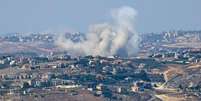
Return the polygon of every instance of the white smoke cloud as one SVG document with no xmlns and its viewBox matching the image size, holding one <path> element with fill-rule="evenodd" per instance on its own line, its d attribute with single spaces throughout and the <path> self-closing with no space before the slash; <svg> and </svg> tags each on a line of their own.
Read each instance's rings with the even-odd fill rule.
<svg viewBox="0 0 201 101">
<path fill-rule="evenodd" d="M 86 34 L 86 40 L 82 40 L 81 42 L 73 42 L 72 40 L 68 39 L 67 39 L 63 36 L 61 36 L 57 39 L 56 44 L 67 51 L 72 55 L 82 55 L 80 56 L 87 55 L 92 55 L 97 56 L 95 55 L 106 56 L 118 55 L 121 56 L 133 56 L 137 51 L 138 50 L 139 36 L 135 29 L 134 28 L 135 19 L 137 15 L 137 11 L 134 9 L 130 7 L 126 6 L 120 8 L 112 10 L 111 14 L 113 19 L 113 23 L 108 23 L 98 24 L 94 25 L 89 28 L 89 33 Z"/>
</svg>

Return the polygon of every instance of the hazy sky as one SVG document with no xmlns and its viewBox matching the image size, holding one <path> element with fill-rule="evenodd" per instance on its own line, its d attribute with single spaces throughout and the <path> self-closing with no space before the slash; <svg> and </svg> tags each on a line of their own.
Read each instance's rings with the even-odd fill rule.
<svg viewBox="0 0 201 101">
<path fill-rule="evenodd" d="M 100 23 L 106 21 L 110 21 L 111 17 L 110 16 L 110 9 L 117 8 L 123 6 L 130 6 L 134 8 L 138 11 L 138 14 L 136 26 L 136 30 L 139 32 L 158 32 L 168 30 L 176 29 L 176 30 L 180 29 L 189 30 L 201 30 L 201 0 L 0 0 L 0 33 L 17 32 L 30 32 L 53 31 L 60 31 L 65 30 L 76 31 L 87 32 L 88 28 L 90 24 Z"/>
</svg>

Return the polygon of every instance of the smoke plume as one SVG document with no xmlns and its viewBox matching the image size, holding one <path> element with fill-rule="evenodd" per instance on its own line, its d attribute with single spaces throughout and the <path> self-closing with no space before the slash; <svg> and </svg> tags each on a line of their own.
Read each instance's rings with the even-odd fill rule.
<svg viewBox="0 0 201 101">
<path fill-rule="evenodd" d="M 69 39 L 67 39 L 63 36 L 62 35 L 57 39 L 56 44 L 67 51 L 72 55 L 77 55 L 81 56 L 86 55 L 91 55 L 98 56 L 96 55 L 103 56 L 111 56 L 115 55 L 122 56 L 132 56 L 136 53 L 138 49 L 139 37 L 138 33 L 135 31 L 134 27 L 135 19 L 137 14 L 136 10 L 130 7 L 125 6 L 120 8 L 112 10 L 111 13 L 113 19 L 113 23 L 108 23 L 98 24 L 94 25 L 89 28 L 89 33 L 85 34 L 86 38 L 85 39 L 80 41 L 81 42 L 75 42 Z"/>
</svg>

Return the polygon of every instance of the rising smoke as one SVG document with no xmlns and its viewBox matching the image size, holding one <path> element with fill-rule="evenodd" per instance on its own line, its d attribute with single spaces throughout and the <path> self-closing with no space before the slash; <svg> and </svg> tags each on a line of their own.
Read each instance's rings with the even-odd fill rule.
<svg viewBox="0 0 201 101">
<path fill-rule="evenodd" d="M 68 39 L 67 39 L 63 36 L 62 35 L 57 39 L 56 44 L 67 51 L 72 55 L 77 55 L 82 56 L 87 55 L 91 55 L 98 56 L 96 55 L 103 56 L 111 56 L 115 55 L 127 57 L 133 56 L 137 51 L 138 50 L 139 36 L 137 32 L 135 31 L 134 26 L 135 19 L 137 14 L 136 10 L 130 7 L 125 6 L 120 8 L 112 10 L 111 14 L 113 19 L 113 23 L 108 23 L 98 24 L 94 25 L 89 28 L 89 33 L 86 34 L 86 39 L 79 42 L 73 42 L 72 40 Z"/>
</svg>

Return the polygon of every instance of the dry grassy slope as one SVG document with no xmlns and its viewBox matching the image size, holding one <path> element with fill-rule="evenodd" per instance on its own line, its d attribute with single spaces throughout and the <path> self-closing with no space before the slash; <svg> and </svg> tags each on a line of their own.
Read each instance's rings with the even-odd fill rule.
<svg viewBox="0 0 201 101">
<path fill-rule="evenodd" d="M 5 42 L 1 42 L 0 45 L 0 53 L 11 53 L 26 52 L 47 53 L 54 51 L 52 52 L 57 51 L 58 51 L 57 47 L 55 47 L 53 43 L 51 45 L 50 43 L 38 42 L 25 43 L 15 42 L 16 43 L 12 42 L 8 42 L 4 41 Z"/>
<path fill-rule="evenodd" d="M 165 80 L 167 81 L 179 74 L 184 75 L 185 75 L 184 68 L 185 70 L 185 66 L 177 64 L 170 64 L 172 65 L 168 65 L 166 70 L 165 70 L 163 74 L 164 74 Z"/>
<path fill-rule="evenodd" d="M 182 75 L 180 76 L 179 77 L 174 79 L 174 80 L 171 81 L 173 82 L 169 82 L 169 84 L 174 83 L 178 85 L 181 84 L 181 85 L 185 84 L 186 87 L 190 82 L 192 82 L 196 84 L 200 82 L 201 82 L 201 78 L 200 80 L 201 74 L 201 63 L 195 63 L 197 64 L 181 65 L 168 65 L 168 67 L 164 72 L 165 79 L 166 81 L 170 80 L 170 79 L 175 77 L 177 75 Z"/>
<path fill-rule="evenodd" d="M 170 80 L 170 82 L 168 82 L 166 86 L 168 88 L 161 89 L 161 91 L 157 91 L 156 97 L 157 97 L 164 101 L 200 101 L 200 99 L 196 96 L 191 94 L 187 96 L 186 95 L 186 94 L 179 92 L 177 90 L 174 92 L 168 92 L 171 88 L 174 89 L 178 89 L 178 85 L 188 86 L 192 83 L 196 85 L 200 83 L 201 83 L 201 63 L 195 63 L 197 64 L 181 65 L 168 65 L 168 67 L 164 72 L 166 81 Z M 173 78 L 176 74 L 177 75 L 180 74 L 182 75 L 172 80 L 169 79 Z M 185 93 L 187 93 L 186 91 Z"/>
</svg>

